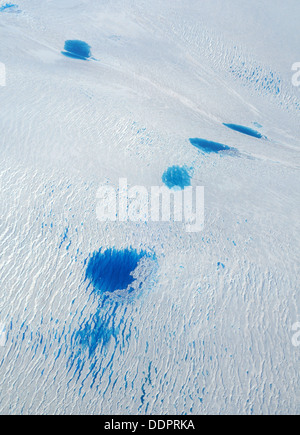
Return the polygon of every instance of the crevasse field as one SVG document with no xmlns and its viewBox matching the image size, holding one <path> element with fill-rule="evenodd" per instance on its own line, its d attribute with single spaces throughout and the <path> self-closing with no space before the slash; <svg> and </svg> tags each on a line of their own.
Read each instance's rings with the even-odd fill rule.
<svg viewBox="0 0 300 435">
<path fill-rule="evenodd" d="M 188 0 L 20 0 L 15 4 L 0 0 L 0 61 L 3 67 L 0 94 L 1 269 L 0 308 L 1 341 L 0 354 L 0 414 L 291 414 L 300 412 L 299 335 L 299 206 L 300 88 L 293 85 L 292 65 L 300 60 L 299 0 Z M 127 178 L 129 186 L 205 186 L 205 223 L 202 232 L 189 233 L 181 222 L 100 222 L 97 216 L 97 192 L 100 185 L 118 186 L 120 178 Z"/>
</svg>

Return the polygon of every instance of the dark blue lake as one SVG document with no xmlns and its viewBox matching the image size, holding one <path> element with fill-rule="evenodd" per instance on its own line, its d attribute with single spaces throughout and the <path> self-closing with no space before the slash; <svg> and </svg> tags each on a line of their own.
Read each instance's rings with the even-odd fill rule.
<svg viewBox="0 0 300 435">
<path fill-rule="evenodd" d="M 191 178 L 186 168 L 177 166 L 172 166 L 165 171 L 162 177 L 162 180 L 165 185 L 170 189 L 174 188 L 175 187 L 182 189 L 191 185 Z"/>
<path fill-rule="evenodd" d="M 68 57 L 75 58 L 73 59 L 87 60 L 92 57 L 91 56 L 91 48 L 86 42 L 78 40 L 67 40 L 64 47 L 64 51 L 62 51 L 62 54 Z"/>
<path fill-rule="evenodd" d="M 225 126 L 231 129 L 240 133 L 254 137 L 259 139 L 263 137 L 263 135 L 259 132 L 255 130 L 244 126 L 233 124 L 222 124 Z"/>
<path fill-rule="evenodd" d="M 192 138 L 190 139 L 189 139 L 191 144 L 202 151 L 206 153 L 218 153 L 222 151 L 227 151 L 231 149 L 231 148 L 227 146 L 220 143 L 198 138 Z"/>
</svg>

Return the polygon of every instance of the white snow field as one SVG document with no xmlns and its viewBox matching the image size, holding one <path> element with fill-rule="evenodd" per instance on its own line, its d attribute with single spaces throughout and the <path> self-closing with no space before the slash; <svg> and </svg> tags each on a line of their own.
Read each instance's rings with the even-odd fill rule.
<svg viewBox="0 0 300 435">
<path fill-rule="evenodd" d="M 299 0 L 150 0 L 17 0 L 15 4 L 0 0 L 0 62 L 7 75 L 0 85 L 1 278 L 0 297 L 0 414 L 294 414 L 300 411 L 299 335 L 300 323 L 299 270 L 299 207 L 300 87 L 294 86 L 292 66 L 300 60 Z M 202 232 L 188 233 L 181 222 L 100 222 L 97 218 L 97 189 L 103 184 L 118 186 L 119 178 L 127 178 L 130 186 L 163 186 L 162 175 L 172 166 L 186 167 L 193 186 L 205 186 L 205 224 Z M 91 57 L 85 59 L 65 51 L 65 42 L 78 40 L 90 45 Z M 215 152 L 194 146 L 190 140 L 198 138 L 230 147 Z M 256 137 L 227 127 L 223 124 L 234 124 L 255 130 Z M 99 275 L 107 287 L 99 288 Z M 127 282 L 125 287 L 118 283 L 120 277 Z"/>
</svg>

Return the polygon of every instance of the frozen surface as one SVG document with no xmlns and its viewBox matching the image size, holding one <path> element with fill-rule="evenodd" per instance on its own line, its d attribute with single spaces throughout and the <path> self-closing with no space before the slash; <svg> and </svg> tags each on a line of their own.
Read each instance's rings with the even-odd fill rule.
<svg viewBox="0 0 300 435">
<path fill-rule="evenodd" d="M 1 158 L 0 163 L 1 206 L 0 239 L 1 255 L 0 336 L 0 413 L 45 414 L 94 413 L 149 414 L 232 413 L 255 414 L 299 414 L 299 348 L 293 345 L 293 326 L 299 319 L 299 203 L 300 89 L 292 86 L 292 64 L 299 61 L 299 1 L 189 0 L 189 5 L 180 0 L 51 0 L 21 0 L 15 5 L 0 0 L 0 60 L 6 67 L 6 87 L 0 87 Z M 97 220 L 97 190 L 102 183 L 118 188 L 119 178 L 127 178 L 130 186 L 187 186 L 205 185 L 205 231 L 188 234 L 181 223 L 102 223 Z M 245 133 L 240 126 L 256 131 L 260 138 Z M 185 173 L 167 170 L 171 168 L 185 168 Z"/>
</svg>

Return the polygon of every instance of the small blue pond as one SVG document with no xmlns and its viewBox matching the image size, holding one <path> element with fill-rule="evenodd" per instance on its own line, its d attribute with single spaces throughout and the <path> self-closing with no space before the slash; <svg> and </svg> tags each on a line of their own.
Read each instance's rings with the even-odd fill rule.
<svg viewBox="0 0 300 435">
<path fill-rule="evenodd" d="M 233 124 L 222 124 L 225 126 L 233 130 L 246 135 L 261 139 L 263 136 L 261 133 L 255 130 L 244 126 Z"/>
<path fill-rule="evenodd" d="M 117 250 L 113 248 L 103 251 L 95 252 L 88 262 L 86 273 L 86 277 L 91 283 L 96 290 L 102 293 L 107 292 L 111 293 L 117 290 L 124 290 L 131 286 L 131 285 L 135 280 L 132 275 L 141 259 L 145 257 L 150 257 L 150 255 L 144 251 L 138 252 L 134 249 Z"/>
<path fill-rule="evenodd" d="M 7 3 L 1 6 L 0 7 L 0 12 L 6 11 L 9 12 L 21 12 L 18 9 L 18 5 L 10 3 Z"/>
<path fill-rule="evenodd" d="M 170 189 L 175 188 L 183 189 L 191 185 L 191 178 L 186 168 L 177 166 L 172 166 L 165 171 L 162 177 L 162 180 L 165 185 Z"/>
<path fill-rule="evenodd" d="M 91 56 L 91 48 L 86 42 L 78 40 L 67 40 L 65 43 L 64 50 L 66 51 L 62 51 L 62 54 L 68 57 L 75 58 L 73 59 L 87 60 L 92 57 Z"/>
<path fill-rule="evenodd" d="M 229 151 L 231 148 L 225 145 L 215 142 L 203 139 L 197 138 L 192 138 L 190 139 L 189 139 L 191 144 L 202 151 L 206 153 L 218 153 L 222 151 Z"/>
</svg>

